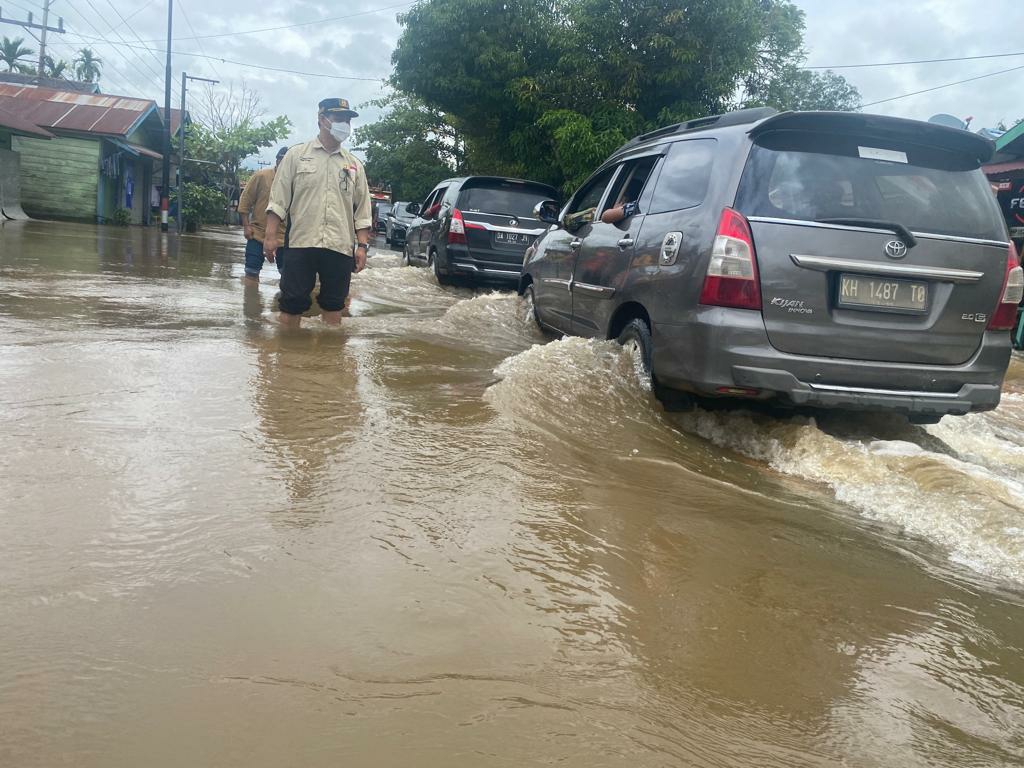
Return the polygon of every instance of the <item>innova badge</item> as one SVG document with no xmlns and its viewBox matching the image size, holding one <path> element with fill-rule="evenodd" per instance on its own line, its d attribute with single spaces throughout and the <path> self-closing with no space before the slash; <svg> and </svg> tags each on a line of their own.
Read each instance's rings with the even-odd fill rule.
<svg viewBox="0 0 1024 768">
<path fill-rule="evenodd" d="M 900 259 L 906 256 L 908 249 L 906 245 L 903 241 L 894 239 L 887 242 L 884 247 L 885 256 L 895 259 Z"/>
</svg>

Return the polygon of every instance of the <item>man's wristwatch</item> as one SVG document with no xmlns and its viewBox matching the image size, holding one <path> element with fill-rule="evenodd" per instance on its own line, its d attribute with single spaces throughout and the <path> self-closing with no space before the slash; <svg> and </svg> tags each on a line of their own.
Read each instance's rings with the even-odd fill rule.
<svg viewBox="0 0 1024 768">
<path fill-rule="evenodd" d="M 367 250 L 368 253 L 369 245 L 366 243 L 357 243 L 356 248 L 363 248 Z"/>
</svg>

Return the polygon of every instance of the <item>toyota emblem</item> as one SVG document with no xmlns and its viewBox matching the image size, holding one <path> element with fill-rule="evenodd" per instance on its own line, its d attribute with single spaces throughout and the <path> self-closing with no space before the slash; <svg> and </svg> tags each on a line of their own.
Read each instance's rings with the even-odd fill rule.
<svg viewBox="0 0 1024 768">
<path fill-rule="evenodd" d="M 900 259 L 906 256 L 908 250 L 906 244 L 900 240 L 889 240 L 884 247 L 884 251 L 887 256 L 894 259 Z"/>
<path fill-rule="evenodd" d="M 509 225 L 514 227 L 518 226 L 519 223 L 517 218 L 513 218 L 509 221 Z"/>
</svg>

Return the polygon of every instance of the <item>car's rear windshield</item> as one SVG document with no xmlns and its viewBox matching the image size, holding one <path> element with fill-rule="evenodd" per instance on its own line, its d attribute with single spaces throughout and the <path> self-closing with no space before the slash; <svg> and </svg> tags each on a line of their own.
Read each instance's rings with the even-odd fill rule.
<svg viewBox="0 0 1024 768">
<path fill-rule="evenodd" d="M 380 204 L 378 207 L 378 215 L 382 217 L 387 215 L 392 209 L 392 204 Z"/>
<path fill-rule="evenodd" d="M 803 132 L 778 132 L 759 137 L 748 159 L 737 196 L 736 206 L 744 215 L 815 221 L 826 219 L 871 219 L 900 223 L 912 231 L 1005 241 L 1007 231 L 990 186 L 975 159 L 934 147 L 898 144 L 865 136 Z"/>
<path fill-rule="evenodd" d="M 502 180 L 467 182 L 460 193 L 456 206 L 463 212 L 479 212 L 521 218 L 533 217 L 533 209 L 541 201 L 557 198 L 555 190 L 544 185 Z"/>
</svg>

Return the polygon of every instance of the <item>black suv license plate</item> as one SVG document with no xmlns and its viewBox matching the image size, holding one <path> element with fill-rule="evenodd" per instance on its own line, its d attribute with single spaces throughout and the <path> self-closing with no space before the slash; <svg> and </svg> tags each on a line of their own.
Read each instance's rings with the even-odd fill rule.
<svg viewBox="0 0 1024 768">
<path fill-rule="evenodd" d="M 909 312 L 926 312 L 928 305 L 928 283 L 877 277 L 871 277 L 841 273 L 839 277 L 838 306 L 849 308 L 891 310 Z"/>
<path fill-rule="evenodd" d="M 494 240 L 496 244 L 507 245 L 528 245 L 531 239 L 531 235 L 525 233 L 507 232 L 498 231 L 493 233 Z"/>
</svg>

